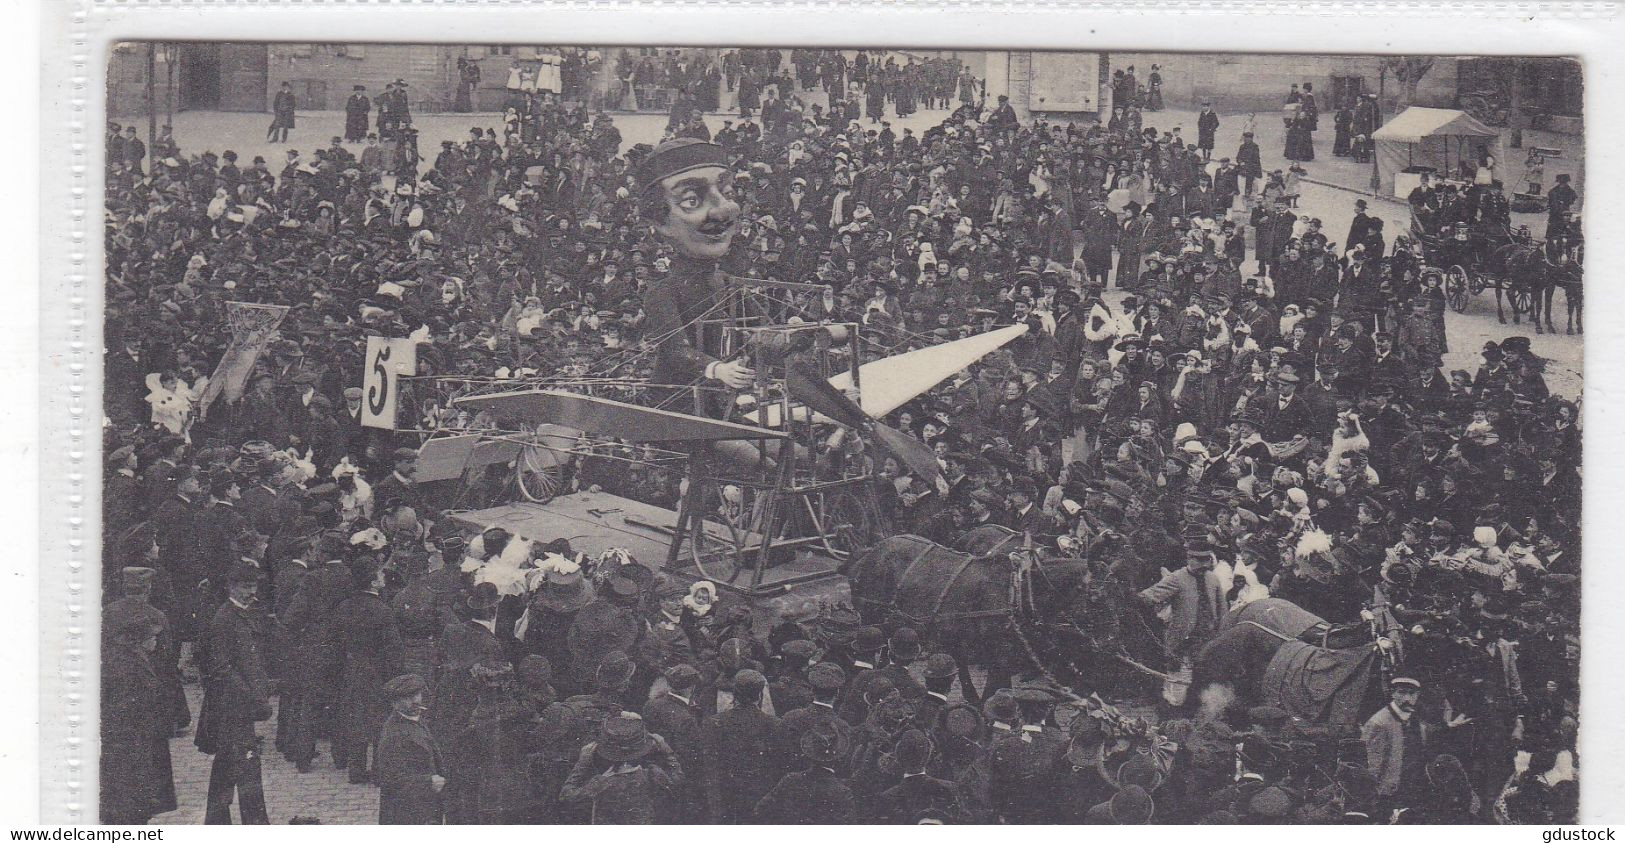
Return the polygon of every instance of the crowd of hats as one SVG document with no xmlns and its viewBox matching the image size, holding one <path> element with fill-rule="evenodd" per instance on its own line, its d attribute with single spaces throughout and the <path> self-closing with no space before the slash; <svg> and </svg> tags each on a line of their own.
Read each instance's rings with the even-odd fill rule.
<svg viewBox="0 0 1625 843">
<path fill-rule="evenodd" d="M 1176 132 L 1120 126 L 1008 125 L 970 104 L 923 132 L 823 115 L 792 102 L 761 123 L 743 119 L 718 131 L 704 160 L 730 165 L 746 219 L 725 269 L 745 277 L 818 282 L 829 291 L 797 303 L 805 318 L 862 321 L 878 356 L 1023 322 L 1028 335 L 901 409 L 891 419 L 938 451 L 952 488 L 945 497 L 885 459 L 875 466 L 885 519 L 948 544 L 983 522 L 1031 533 L 1048 554 L 1085 554 L 1125 587 L 1138 591 L 1185 557 L 1249 562 L 1267 585 L 1334 621 L 1351 621 L 1379 583 L 1413 614 L 1406 619 L 1447 659 L 1429 666 L 1461 712 L 1496 668 L 1483 649 L 1451 643 L 1521 640 L 1531 740 L 1557 742 L 1576 696 L 1580 436 L 1578 407 L 1548 393 L 1530 338 L 1514 335 L 1484 347 L 1479 371 L 1438 371 L 1445 335 L 1430 291 L 1417 288 L 1402 252 L 1341 257 L 1311 219 L 1286 260 L 1336 268 L 1370 262 L 1394 282 L 1391 293 L 1356 308 L 1281 285 L 1280 269 L 1249 279 L 1218 248 L 1239 226 L 1189 205 L 1213 180 Z M 337 143 L 277 171 L 185 145 L 141 173 L 114 165 L 107 187 L 107 569 L 166 563 L 160 504 L 183 486 L 198 503 L 235 500 L 261 485 L 287 492 L 293 508 L 222 539 L 207 574 L 215 590 L 260 583 L 294 557 L 345 558 L 369 587 L 387 555 L 386 590 L 424 565 L 426 538 L 437 553 L 463 552 L 435 492 L 393 478 L 415 458 L 418 437 L 360 428 L 362 357 L 368 335 L 416 338 L 419 374 L 402 397 L 401 427 L 471 429 L 487 423 L 449 405 L 467 386 L 539 373 L 642 375 L 640 288 L 660 282 L 669 258 L 638 221 L 636 172 L 648 145 L 626 151 L 609 116 L 550 102 L 502 141 L 493 127 L 475 127 L 424 167 L 380 162 Z M 158 372 L 196 388 L 234 341 L 227 300 L 289 306 L 239 400 L 220 399 L 174 428 L 158 422 L 146 376 Z M 1155 174 L 1157 198 L 1129 211 L 1155 219 L 1158 237 L 1133 246 L 1145 269 L 1116 276 L 1134 294 L 1113 307 L 1104 295 L 1098 239 L 1123 243 L 1104 174 L 1143 166 Z M 748 635 L 727 634 L 714 649 L 729 683 L 754 686 L 751 663 L 847 648 L 882 649 L 862 623 L 833 613 L 808 640 L 763 654 Z M 543 604 L 568 613 L 602 598 L 627 603 L 648 587 L 625 576 L 592 583 L 570 557 L 537 554 Z M 675 505 L 680 479 L 664 466 L 587 458 L 572 481 L 652 503 Z M 926 680 L 946 680 L 950 661 L 899 632 L 888 641 L 896 659 L 919 660 Z M 460 607 L 482 613 L 517 595 L 489 575 L 460 594 Z M 1140 816 L 1157 789 L 1133 783 L 1112 798 L 1114 817 Z M 846 683 L 849 667 L 820 660 L 805 671 L 812 692 Z M 646 745 L 629 717 L 604 724 L 607 743 L 630 752 Z M 983 712 L 951 708 L 941 727 L 954 736 L 986 728 Z M 810 730 L 799 745 L 811 756 L 842 755 L 839 739 Z M 501 502 L 506 491 L 478 477 L 459 506 Z M 873 710 L 882 729 L 908 732 L 910 712 L 882 703 Z M 599 673 L 631 675 L 636 666 L 618 649 L 602 658 Z M 1068 217 L 1084 231 L 1083 259 L 1074 262 L 1072 232 L 1054 233 Z M 120 616 L 110 628 L 137 639 L 144 621 Z M 921 747 L 910 737 L 900 752 L 912 764 Z M 1400 313 L 1414 294 L 1427 309 Z M 676 688 L 694 677 L 661 672 Z M 1297 213 L 1275 208 L 1271 226 Z"/>
</svg>

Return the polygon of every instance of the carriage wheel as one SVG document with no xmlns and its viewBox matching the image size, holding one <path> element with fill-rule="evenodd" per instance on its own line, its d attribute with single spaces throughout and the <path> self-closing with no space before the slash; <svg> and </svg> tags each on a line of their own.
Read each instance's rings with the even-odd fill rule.
<svg viewBox="0 0 1625 843">
<path fill-rule="evenodd" d="M 1523 315 L 1530 312 L 1533 305 L 1533 296 L 1530 289 L 1522 286 L 1512 288 L 1508 296 L 1511 306 L 1515 314 Z"/>
<path fill-rule="evenodd" d="M 878 520 L 871 504 L 861 495 L 848 487 L 823 495 L 823 512 L 819 520 L 831 550 L 843 555 L 850 555 L 861 551 L 872 545 L 877 539 Z"/>
<path fill-rule="evenodd" d="M 1469 289 L 1472 295 L 1476 296 L 1484 292 L 1488 285 L 1484 275 L 1480 274 L 1471 277 L 1469 281 Z"/>
<path fill-rule="evenodd" d="M 1464 312 L 1469 301 L 1470 281 L 1471 276 L 1460 265 L 1451 267 L 1448 272 L 1444 273 L 1444 286 L 1447 304 L 1458 313 Z"/>
</svg>

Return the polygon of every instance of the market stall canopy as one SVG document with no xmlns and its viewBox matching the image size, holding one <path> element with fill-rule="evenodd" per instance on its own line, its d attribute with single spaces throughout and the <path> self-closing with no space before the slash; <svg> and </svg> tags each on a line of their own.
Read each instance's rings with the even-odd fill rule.
<svg viewBox="0 0 1625 843">
<path fill-rule="evenodd" d="M 1477 148 L 1483 145 L 1498 161 L 1500 140 L 1499 133 L 1463 111 L 1452 109 L 1409 107 L 1373 133 L 1376 165 L 1384 194 L 1404 199 L 1418 183 L 1421 172 L 1454 178 L 1464 169 L 1469 171 L 1466 177 L 1471 178 L 1479 163 Z"/>
<path fill-rule="evenodd" d="M 1448 136 L 1489 138 L 1498 137 L 1498 133 L 1463 111 L 1448 109 L 1420 107 L 1409 107 L 1376 131 L 1372 137 L 1376 140 L 1389 140 L 1416 143 L 1427 137 Z"/>
</svg>

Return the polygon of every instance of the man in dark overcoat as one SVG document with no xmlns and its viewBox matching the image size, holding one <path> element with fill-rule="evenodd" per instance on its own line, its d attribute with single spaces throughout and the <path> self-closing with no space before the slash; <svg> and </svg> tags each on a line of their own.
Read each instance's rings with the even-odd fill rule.
<svg viewBox="0 0 1625 843">
<path fill-rule="evenodd" d="M 365 85 L 355 85 L 352 93 L 346 101 L 346 118 L 345 141 L 355 143 L 364 141 L 368 132 L 368 124 L 372 103 L 366 92 Z"/>
<path fill-rule="evenodd" d="M 393 611 L 381 597 L 385 576 L 382 568 L 369 560 L 356 563 L 352 573 L 355 592 L 338 608 L 334 642 L 345 662 L 339 692 L 339 735 L 334 741 L 343 740 L 351 784 L 370 782 L 369 752 L 376 749 L 387 707 L 382 695 L 382 685 L 400 669 L 402 652 L 400 636 Z"/>
<path fill-rule="evenodd" d="M 259 612 L 253 606 L 259 578 L 259 571 L 244 564 L 233 565 L 226 578 L 227 600 L 215 611 L 202 639 L 202 664 L 204 695 L 195 741 L 199 749 L 214 756 L 207 794 L 205 824 L 231 824 L 230 805 L 237 799 L 243 824 L 268 824 L 261 772 L 261 744 L 254 723 L 270 719 L 269 684 L 260 649 Z"/>
<path fill-rule="evenodd" d="M 382 692 L 392 710 L 380 729 L 378 747 L 377 778 L 380 788 L 378 824 L 441 824 L 440 796 L 446 784 L 439 746 L 423 721 L 425 681 L 415 673 L 396 677 L 385 684 Z"/>
<path fill-rule="evenodd" d="M 267 142 L 278 143 L 286 143 L 291 129 L 295 126 L 296 99 L 289 82 L 283 82 L 273 99 L 273 120 L 268 129 L 266 138 Z"/>
<path fill-rule="evenodd" d="M 713 823 L 736 824 L 748 822 L 756 804 L 769 790 L 781 768 L 780 760 L 773 757 L 774 735 L 779 723 L 777 718 L 762 711 L 760 703 L 767 682 L 762 673 L 746 668 L 733 676 L 734 707 L 708 718 L 703 728 L 700 754 L 701 762 L 693 775 L 702 776 Z"/>
</svg>

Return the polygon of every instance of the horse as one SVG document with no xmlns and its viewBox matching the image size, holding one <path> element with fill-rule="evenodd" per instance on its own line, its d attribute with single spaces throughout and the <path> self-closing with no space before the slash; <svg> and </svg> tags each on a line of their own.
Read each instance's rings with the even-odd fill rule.
<svg viewBox="0 0 1625 843">
<path fill-rule="evenodd" d="M 1540 247 L 1527 239 L 1515 238 L 1489 250 L 1482 275 L 1503 279 L 1507 283 L 1494 285 L 1498 321 L 1503 325 L 1507 321 L 1502 307 L 1504 291 L 1508 306 L 1512 308 L 1513 324 L 1519 324 L 1522 312 L 1516 299 L 1520 293 L 1529 295 L 1528 311 L 1539 330 L 1539 316 L 1542 305 L 1541 300 L 1547 286 L 1547 263 Z"/>
<path fill-rule="evenodd" d="M 1022 533 L 999 524 L 989 523 L 972 528 L 961 535 L 955 543 L 956 550 L 978 556 L 990 556 L 1015 550 L 1023 544 L 1024 538 Z"/>
<path fill-rule="evenodd" d="M 1364 715 L 1380 707 L 1385 696 L 1384 678 L 1396 671 L 1402 651 L 1399 645 L 1401 628 L 1379 590 L 1360 623 L 1336 626 L 1287 600 L 1272 597 L 1251 601 L 1228 614 L 1216 635 L 1199 653 L 1194 666 L 1192 704 L 1209 704 L 1228 695 L 1211 693 L 1210 688 L 1224 688 L 1243 704 L 1268 703 L 1311 722 L 1358 726 Z"/>
<path fill-rule="evenodd" d="M 1118 666 L 1116 625 L 1126 611 L 1139 611 L 1139 606 L 1125 606 L 1120 589 L 1113 589 L 1104 566 L 1074 558 L 1043 558 L 1025 549 L 1012 554 L 980 555 L 960 552 L 913 534 L 888 537 L 849 561 L 846 569 L 854 604 L 865 623 L 889 628 L 910 625 L 935 649 L 956 657 L 963 694 L 975 704 L 995 688 L 1010 686 L 1016 673 L 1032 666 L 1046 673 L 1046 664 L 1058 667 L 1076 682 L 1095 675 L 1108 662 Z M 986 668 L 989 677 L 979 694 L 968 669 L 974 664 Z"/>
</svg>

